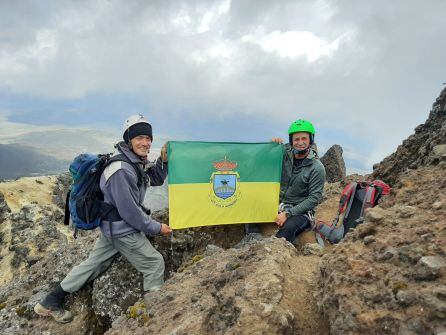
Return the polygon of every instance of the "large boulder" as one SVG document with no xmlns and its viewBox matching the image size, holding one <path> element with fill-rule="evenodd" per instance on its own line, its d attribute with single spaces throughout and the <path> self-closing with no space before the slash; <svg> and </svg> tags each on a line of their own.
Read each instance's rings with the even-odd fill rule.
<svg viewBox="0 0 446 335">
<path fill-rule="evenodd" d="M 425 123 L 420 125 L 415 128 L 415 133 L 408 138 L 397 148 L 396 152 L 388 156 L 380 163 L 374 166 L 373 176 L 393 184 L 397 181 L 401 173 L 410 169 L 414 169 L 428 165 L 435 165 L 442 161 L 446 161 L 446 154 L 445 150 L 446 144 L 446 87 L 440 94 L 433 105 L 428 118 Z"/>
<path fill-rule="evenodd" d="M 337 182 L 343 180 L 346 176 L 346 169 L 344 160 L 342 156 L 343 150 L 341 146 L 336 144 L 331 147 L 324 155 L 321 159 L 320 159 L 324 166 L 326 171 L 326 181 L 330 183 Z"/>
</svg>

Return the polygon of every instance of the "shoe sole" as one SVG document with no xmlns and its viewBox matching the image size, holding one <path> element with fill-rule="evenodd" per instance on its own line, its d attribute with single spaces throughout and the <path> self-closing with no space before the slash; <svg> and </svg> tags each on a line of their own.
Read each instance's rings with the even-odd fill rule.
<svg viewBox="0 0 446 335">
<path fill-rule="evenodd" d="M 61 319 L 56 318 L 52 311 L 44 307 L 39 303 L 35 305 L 34 308 L 35 313 L 41 316 L 48 317 L 52 317 L 56 322 L 61 323 L 68 323 L 72 321 L 73 320 L 72 316 L 71 318 L 67 320 Z"/>
</svg>

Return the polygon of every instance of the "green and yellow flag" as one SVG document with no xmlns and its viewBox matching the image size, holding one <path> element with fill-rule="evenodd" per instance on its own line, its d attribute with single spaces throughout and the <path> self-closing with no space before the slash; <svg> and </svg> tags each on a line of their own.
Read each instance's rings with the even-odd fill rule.
<svg viewBox="0 0 446 335">
<path fill-rule="evenodd" d="M 169 221 L 172 229 L 179 229 L 191 227 L 241 223 L 272 222 L 277 214 L 283 151 L 283 145 L 275 143 L 228 143 L 206 142 L 188 142 L 170 141 L 168 148 L 169 171 L 168 176 L 169 208 Z"/>
</svg>

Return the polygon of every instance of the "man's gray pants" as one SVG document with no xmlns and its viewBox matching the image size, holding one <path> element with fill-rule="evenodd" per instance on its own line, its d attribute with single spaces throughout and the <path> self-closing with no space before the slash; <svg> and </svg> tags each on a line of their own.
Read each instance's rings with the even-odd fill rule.
<svg viewBox="0 0 446 335">
<path fill-rule="evenodd" d="M 164 281 L 164 261 L 162 255 L 154 248 L 146 237 L 140 233 L 135 233 L 120 237 L 113 237 L 113 245 L 110 237 L 101 234 L 89 256 L 86 260 L 72 269 L 60 284 L 63 290 L 70 293 L 76 292 L 86 283 L 93 280 L 97 277 L 109 267 L 118 252 L 122 254 L 137 270 L 143 274 L 144 279 L 143 286 L 145 291 L 151 291 L 158 290 L 162 285 Z"/>
</svg>

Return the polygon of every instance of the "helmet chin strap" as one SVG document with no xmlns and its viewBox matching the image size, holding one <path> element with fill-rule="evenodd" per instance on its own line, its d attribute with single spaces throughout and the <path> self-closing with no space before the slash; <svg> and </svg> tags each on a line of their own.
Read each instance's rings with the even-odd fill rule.
<svg viewBox="0 0 446 335">
<path fill-rule="evenodd" d="M 293 154 L 298 155 L 302 155 L 308 153 L 310 149 L 310 147 L 306 147 L 308 148 L 300 150 L 293 148 Z"/>
</svg>

